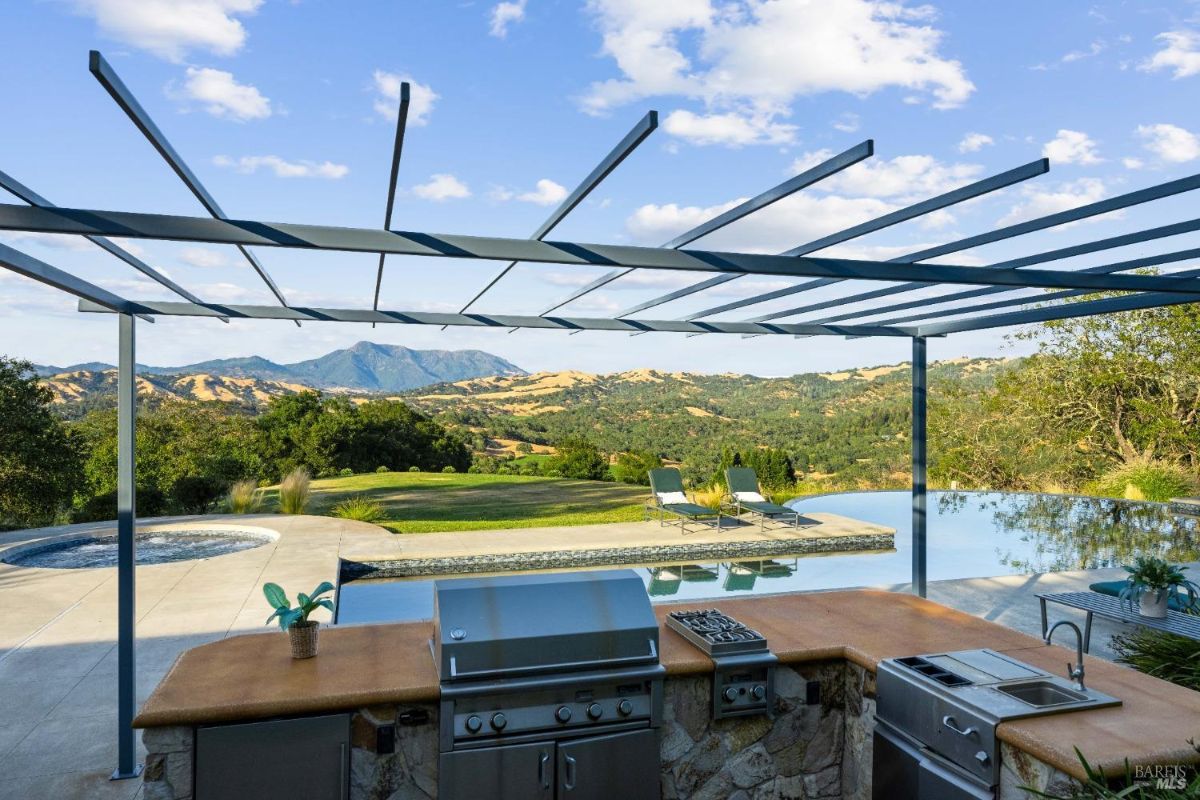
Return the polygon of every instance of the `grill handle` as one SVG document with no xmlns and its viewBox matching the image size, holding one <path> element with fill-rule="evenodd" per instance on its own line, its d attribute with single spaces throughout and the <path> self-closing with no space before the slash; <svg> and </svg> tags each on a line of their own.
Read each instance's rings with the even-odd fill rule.
<svg viewBox="0 0 1200 800">
<path fill-rule="evenodd" d="M 539 771 L 539 782 L 542 789 L 550 789 L 550 780 L 547 768 L 549 764 L 550 756 L 548 752 L 543 751 L 540 756 L 538 769 Z"/>
<path fill-rule="evenodd" d="M 951 731 L 959 735 L 967 738 L 971 738 L 977 736 L 977 730 L 973 727 L 960 728 L 953 716 L 947 715 L 942 718 L 942 724 Z"/>
<path fill-rule="evenodd" d="M 654 639 L 647 639 L 649 655 L 641 656 L 631 656 L 597 662 L 593 661 L 582 661 L 536 665 L 528 667 L 511 669 L 493 669 L 459 672 L 455 656 L 450 656 L 449 672 L 452 679 L 467 677 L 475 678 L 496 676 L 501 677 L 510 677 L 514 675 L 564 671 L 600 666 L 607 668 L 618 665 L 644 663 L 649 659 L 657 659 L 658 655 Z"/>
<path fill-rule="evenodd" d="M 569 755 L 564 755 L 565 773 L 563 786 L 565 790 L 570 791 L 574 789 L 576 784 L 576 759 Z"/>
</svg>

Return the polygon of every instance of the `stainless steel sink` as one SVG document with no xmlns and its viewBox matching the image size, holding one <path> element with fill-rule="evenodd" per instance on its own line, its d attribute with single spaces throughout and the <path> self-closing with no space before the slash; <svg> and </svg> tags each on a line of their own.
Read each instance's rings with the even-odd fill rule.
<svg viewBox="0 0 1200 800">
<path fill-rule="evenodd" d="M 1086 694 L 1072 689 L 1067 689 L 1056 683 L 1046 680 L 1035 680 L 997 685 L 994 689 L 1036 708 L 1048 708 L 1068 704 L 1085 702 L 1093 699 Z"/>
</svg>

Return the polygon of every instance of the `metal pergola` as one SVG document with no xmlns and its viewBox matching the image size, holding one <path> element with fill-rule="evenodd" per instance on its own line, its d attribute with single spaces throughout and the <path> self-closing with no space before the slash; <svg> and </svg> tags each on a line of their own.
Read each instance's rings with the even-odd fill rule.
<svg viewBox="0 0 1200 800">
<path fill-rule="evenodd" d="M 882 261 L 812 256 L 831 246 L 962 203 L 1048 172 L 1048 160 L 1035 161 L 772 255 L 714 251 L 687 247 L 697 240 L 872 156 L 874 143 L 869 139 L 771 188 L 656 248 L 548 240 L 547 235 L 656 129 L 658 116 L 652 111 L 642 118 L 527 239 L 392 230 L 391 225 L 408 109 L 408 85 L 402 87 L 383 228 L 353 228 L 230 219 L 106 61 L 93 50 L 89 70 L 203 206 L 208 216 L 180 216 L 60 207 L 0 171 L 0 185 L 27 205 L 0 204 L 0 230 L 77 235 L 88 239 L 180 297 L 177 302 L 127 299 L 9 246 L 0 244 L 0 266 L 79 298 L 79 311 L 118 315 L 118 493 L 119 579 L 118 764 L 114 779 L 138 775 L 131 722 L 135 711 L 135 319 L 151 322 L 162 316 L 385 324 L 613 332 L 798 336 L 903 337 L 912 342 L 912 592 L 926 594 L 926 345 L 929 337 L 1200 301 L 1200 268 L 1165 274 L 1145 274 L 1145 269 L 1200 258 L 1199 248 L 1073 270 L 1036 268 L 1040 265 L 1200 230 L 1198 218 L 980 266 L 930 263 L 932 259 L 1094 217 L 1200 188 L 1200 173 Z M 234 245 L 278 301 L 278 305 L 222 305 L 203 300 L 106 237 Z M 380 257 L 369 309 L 291 306 L 250 247 L 374 253 Z M 382 309 L 378 306 L 387 255 L 507 261 L 507 265 L 456 313 Z M 609 268 L 605 274 L 534 316 L 470 311 L 482 296 L 521 262 Z M 604 318 L 573 315 L 559 309 L 639 269 L 696 273 L 698 282 Z M 638 317 L 641 312 L 749 275 L 804 278 L 804 282 L 671 319 Z M 779 298 L 798 295 L 849 280 L 881 281 L 885 286 L 740 320 L 711 320 L 715 316 Z M 798 321 L 782 320 L 931 287 L 957 287 L 962 290 Z M 1053 290 L 975 304 L 959 302 L 1024 289 Z M 1098 292 L 1124 292 L 1112 298 L 1076 299 Z"/>
</svg>

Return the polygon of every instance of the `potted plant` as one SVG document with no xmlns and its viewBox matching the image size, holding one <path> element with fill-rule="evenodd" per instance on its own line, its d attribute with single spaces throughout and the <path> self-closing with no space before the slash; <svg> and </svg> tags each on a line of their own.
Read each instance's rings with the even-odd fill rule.
<svg viewBox="0 0 1200 800">
<path fill-rule="evenodd" d="M 1120 592 L 1119 598 L 1128 604 L 1132 612 L 1135 599 L 1138 604 L 1138 612 L 1143 616 L 1153 618 L 1166 618 L 1169 600 L 1174 597 L 1178 605 L 1191 608 L 1195 603 L 1200 592 L 1200 586 L 1186 578 L 1183 573 L 1184 568 L 1170 563 L 1158 557 L 1143 556 L 1135 559 L 1134 565 L 1124 567 L 1129 574 L 1127 585 Z M 1179 598 L 1181 594 L 1186 595 L 1186 603 Z"/>
<path fill-rule="evenodd" d="M 293 658 L 302 659 L 314 657 L 317 653 L 319 622 L 309 619 L 309 615 L 320 606 L 334 612 L 334 601 L 320 596 L 332 591 L 335 587 L 327 581 L 317 586 L 311 594 L 298 593 L 296 607 L 292 608 L 285 591 L 276 583 L 266 583 L 263 588 L 264 594 L 268 602 L 275 610 L 265 623 L 268 624 L 277 619 L 281 629 L 288 632 L 290 640 Z"/>
</svg>

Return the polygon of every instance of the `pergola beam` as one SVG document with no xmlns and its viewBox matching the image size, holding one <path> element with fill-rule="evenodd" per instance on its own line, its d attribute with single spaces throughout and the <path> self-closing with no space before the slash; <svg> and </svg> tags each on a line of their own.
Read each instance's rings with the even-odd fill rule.
<svg viewBox="0 0 1200 800">
<path fill-rule="evenodd" d="M 226 214 L 165 136 L 129 89 L 99 52 L 92 49 L 89 54 L 89 70 L 93 75 L 207 211 L 216 219 L 228 219 Z M 287 305 L 287 301 L 275 282 L 255 255 L 242 245 L 236 247 L 282 306 Z"/>
<path fill-rule="evenodd" d="M 892 259 L 889 263 L 914 263 L 1081 220 L 1200 188 L 1200 174 L 1197 174 L 1024 222 Z M 918 279 L 885 289 L 870 291 L 840 298 L 838 305 L 845 305 L 908 292 L 927 287 L 931 282 Z M 831 306 L 827 303 L 818 303 L 753 319 L 774 319 L 820 310 Z M 1043 253 L 1023 259 L 1014 259 L 984 269 L 1016 269 L 1025 265 L 1021 263 L 1040 263 Z M 1077 246 L 1079 254 L 1090 252 L 1094 243 Z M 1130 244 L 1138 240 L 1131 238 Z M 1094 249 L 1105 249 L 1101 246 Z"/>
<path fill-rule="evenodd" d="M 578 185 L 530 236 L 530 240 L 542 240 L 647 138 L 658 126 L 657 112 L 651 109 Z M 514 268 L 520 263 L 520 259 L 513 259 L 459 310 L 464 313 Z"/>
<path fill-rule="evenodd" d="M 366 252 L 488 260 L 512 260 L 580 266 L 621 266 L 683 271 L 898 281 L 914 278 L 929 282 L 971 285 L 1003 285 L 1040 288 L 1075 288 L 1102 291 L 1144 291 L 1200 294 L 1200 282 L 1161 276 L 1087 274 L 1054 270 L 995 270 L 944 264 L 915 264 L 693 250 L 675 250 L 633 246 L 471 236 L 207 218 L 65 208 L 54 209 L 0 204 L 0 230 L 11 230 L 279 247 L 297 249 Z"/>
<path fill-rule="evenodd" d="M 874 141 L 868 139 L 816 165 L 677 236 L 660 247 L 678 249 L 847 168 L 874 155 Z M 633 268 L 622 268 L 609 272 L 577 291 L 567 298 L 547 308 L 542 314 L 548 314 L 628 274 Z M 727 276 L 718 281 L 713 279 L 671 293 L 665 297 L 674 299 L 733 279 L 738 276 Z M 668 301 L 660 298 L 616 315 L 626 316 Z"/>
<path fill-rule="evenodd" d="M 107 238 L 87 235 L 86 239 L 184 299 L 197 303 L 204 301 L 134 255 Z M 18 198 L 31 205 L 45 207 L 56 207 L 49 200 L 6 173 L 0 170 L 0 186 Z"/>
<path fill-rule="evenodd" d="M 508 327 L 565 330 L 639 331 L 688 333 L 697 332 L 736 334 L 751 333 L 787 335 L 882 336 L 912 337 L 916 329 L 870 326 L 821 326 L 802 324 L 767 325 L 741 322 L 715 323 L 672 320 L 629 320 L 577 317 L 544 317 L 529 315 L 518 315 L 353 309 L 204 304 L 151 301 L 129 301 L 127 309 L 153 316 L 209 317 L 221 315 L 241 319 L 271 319 L 296 321 L 456 326 L 480 328 L 504 328 Z M 82 300 L 78 306 L 81 312 L 113 312 L 107 305 Z"/>
<path fill-rule="evenodd" d="M 131 306 L 129 301 L 89 282 L 75 276 L 14 248 L 0 243 L 0 266 L 22 276 L 67 293 L 101 307 L 109 311 L 129 313 Z"/>
<path fill-rule="evenodd" d="M 410 84 L 405 80 L 401 85 L 395 137 L 389 177 L 389 183 L 385 211 L 385 218 L 383 227 L 387 229 L 391 227 L 399 168 L 403 150 L 403 146 L 410 103 Z M 385 253 L 380 252 L 373 298 L 372 309 L 378 309 L 381 286 L 386 257 Z"/>
<path fill-rule="evenodd" d="M 1007 327 L 1089 316 L 1199 302 L 1196 298 L 1180 295 L 1150 293 L 1128 295 L 1083 302 L 1055 304 L 1051 306 L 982 317 L 975 317 L 919 326 L 920 334 L 924 336 L 942 336 L 950 333 Z M 1177 273 L 1181 276 L 1200 276 L 1200 269 Z"/>
<path fill-rule="evenodd" d="M 803 256 L 928 214 L 1044 174 L 1049 170 L 1049 159 L 1042 158 L 999 174 L 991 176 L 812 241 L 779 254 L 785 256 Z M 685 319 L 698 319 L 808 291 L 839 282 L 835 279 L 825 279 L 774 290 L 689 314 Z M 684 295 L 663 298 L 673 300 Z M 658 303 L 651 301 L 651 306 Z"/>
</svg>

